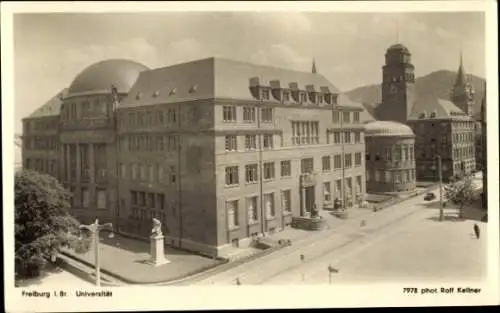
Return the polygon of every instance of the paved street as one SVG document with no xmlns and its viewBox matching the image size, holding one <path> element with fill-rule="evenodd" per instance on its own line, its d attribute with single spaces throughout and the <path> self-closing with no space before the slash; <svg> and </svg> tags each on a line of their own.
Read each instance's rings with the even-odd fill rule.
<svg viewBox="0 0 500 313">
<path fill-rule="evenodd" d="M 344 221 L 342 225 L 313 236 L 309 239 L 269 255 L 198 282 L 198 284 L 235 284 L 236 277 L 244 284 L 273 284 L 301 282 L 303 273 L 305 283 L 328 283 L 327 267 L 330 263 L 341 271 L 334 278 L 345 281 L 374 280 L 416 278 L 426 279 L 437 276 L 440 280 L 456 278 L 459 274 L 463 279 L 481 277 L 484 257 L 478 257 L 487 252 L 484 238 L 477 240 L 471 237 L 473 221 L 448 221 L 440 223 L 435 221 L 439 211 L 423 201 L 423 195 L 406 201 L 395 206 L 376 213 L 369 212 Z M 366 220 L 366 226 L 361 228 L 360 223 L 362 219 Z M 299 259 L 302 253 L 305 258 L 304 263 Z M 447 209 L 447 213 L 455 213 L 454 209 Z"/>
</svg>

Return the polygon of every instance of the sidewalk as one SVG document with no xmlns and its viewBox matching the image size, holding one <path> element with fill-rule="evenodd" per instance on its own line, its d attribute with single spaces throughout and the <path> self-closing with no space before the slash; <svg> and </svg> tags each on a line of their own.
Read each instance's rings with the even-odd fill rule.
<svg viewBox="0 0 500 313">
<path fill-rule="evenodd" d="M 148 243 L 120 236 L 116 236 L 112 239 L 102 235 L 100 244 L 101 250 L 101 271 L 105 274 L 115 277 L 127 283 L 134 284 L 150 284 L 169 281 L 178 279 L 192 275 L 214 267 L 222 263 L 223 261 L 212 259 L 195 254 L 175 249 L 169 247 L 165 247 L 165 257 L 170 263 L 157 267 L 147 264 L 150 256 Z M 84 254 L 76 254 L 75 252 L 66 250 L 66 253 L 88 265 L 94 265 L 94 252 L 92 248 L 91 250 Z"/>
</svg>

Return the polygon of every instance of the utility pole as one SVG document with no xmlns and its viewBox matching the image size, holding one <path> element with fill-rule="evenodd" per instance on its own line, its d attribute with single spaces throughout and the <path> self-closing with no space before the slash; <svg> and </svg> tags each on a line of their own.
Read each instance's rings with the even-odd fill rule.
<svg viewBox="0 0 500 313">
<path fill-rule="evenodd" d="M 439 220 L 442 221 L 444 220 L 443 198 L 442 177 L 442 160 L 440 155 L 436 155 L 436 157 L 438 160 L 438 169 L 439 181 L 440 207 L 439 216 Z"/>
<path fill-rule="evenodd" d="M 111 223 L 107 223 L 105 224 L 99 225 L 99 221 L 97 218 L 94 223 L 89 225 L 80 225 L 80 229 L 85 229 L 90 231 L 93 239 L 95 262 L 94 266 L 96 270 L 96 286 L 100 287 L 100 248 L 99 244 L 100 240 L 99 237 L 99 233 L 102 229 L 107 228 L 112 228 L 113 227 Z M 111 238 L 114 236 L 112 232 L 109 237 Z"/>
</svg>

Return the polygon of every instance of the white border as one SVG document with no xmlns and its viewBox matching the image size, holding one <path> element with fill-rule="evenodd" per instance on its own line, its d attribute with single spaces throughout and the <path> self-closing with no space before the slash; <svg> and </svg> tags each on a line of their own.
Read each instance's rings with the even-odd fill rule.
<svg viewBox="0 0 500 313">
<path fill-rule="evenodd" d="M 322 286 L 294 286 L 278 287 L 258 286 L 220 287 L 216 286 L 204 287 L 142 287 L 112 289 L 114 296 L 110 298 L 73 298 L 30 299 L 21 297 L 20 290 L 13 289 L 13 258 L 4 258 L 6 303 L 6 311 L 66 311 L 70 308 L 75 311 L 93 311 L 146 309 L 181 310 L 185 309 L 268 308 L 294 308 L 384 306 L 481 305 L 499 303 L 499 268 L 498 194 L 494 192 L 498 186 L 498 168 L 496 162 L 498 158 L 498 58 L 497 10 L 495 1 L 428 1 L 398 2 L 393 1 L 357 2 L 194 2 L 187 3 L 178 2 L 85 2 L 1 3 L 2 77 L 2 127 L 4 210 L 4 255 L 9 255 L 13 245 L 13 191 L 13 125 L 14 108 L 16 104 L 13 97 L 13 13 L 30 12 L 116 12 L 201 11 L 295 11 L 376 12 L 483 11 L 486 15 L 486 55 L 488 91 L 488 162 L 489 200 L 490 204 L 488 230 L 488 265 L 489 281 L 482 286 L 483 290 L 480 296 L 467 296 L 403 295 L 401 284 Z M 433 284 L 409 284 L 409 286 L 432 287 Z"/>
</svg>

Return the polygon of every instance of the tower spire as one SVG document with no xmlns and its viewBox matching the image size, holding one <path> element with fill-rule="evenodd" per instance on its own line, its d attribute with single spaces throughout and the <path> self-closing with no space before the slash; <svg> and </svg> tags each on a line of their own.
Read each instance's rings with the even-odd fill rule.
<svg viewBox="0 0 500 313">
<path fill-rule="evenodd" d="M 460 47 L 460 54 L 459 67 L 457 73 L 456 81 L 455 82 L 455 86 L 463 86 L 466 82 L 465 76 L 465 71 L 463 65 L 463 56 L 462 47 Z"/>
<path fill-rule="evenodd" d="M 315 58 L 313 58 L 312 69 L 312 73 L 314 74 L 318 73 L 317 72 L 315 61 Z"/>
</svg>

